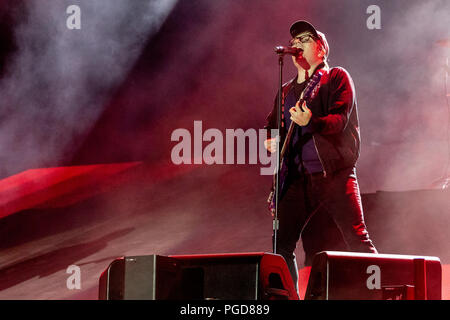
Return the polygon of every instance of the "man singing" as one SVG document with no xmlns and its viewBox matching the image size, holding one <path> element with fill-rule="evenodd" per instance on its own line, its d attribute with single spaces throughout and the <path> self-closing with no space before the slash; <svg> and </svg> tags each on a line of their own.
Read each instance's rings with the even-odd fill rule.
<svg viewBox="0 0 450 320">
<path fill-rule="evenodd" d="M 378 253 L 369 237 L 364 220 L 360 194 L 356 174 L 356 164 L 360 151 L 360 138 L 355 90 L 353 82 L 347 71 L 340 67 L 329 68 L 327 62 L 329 47 L 324 34 L 318 31 L 307 21 L 296 21 L 290 28 L 291 46 L 301 49 L 298 55 L 291 58 L 299 73 L 295 78 L 283 85 L 282 103 L 283 125 L 280 132 L 283 141 L 291 122 L 295 123 L 293 131 L 284 161 L 287 166 L 287 176 L 281 188 L 278 209 L 279 227 L 277 233 L 277 253 L 285 258 L 297 290 L 298 272 L 294 251 L 303 229 L 312 215 L 323 209 L 329 214 L 338 227 L 349 250 L 359 252 Z M 299 98 L 310 80 L 318 71 L 322 75 L 316 89 L 314 97 L 300 105 Z M 267 118 L 266 129 L 277 129 L 277 102 Z M 264 143 L 270 152 L 276 152 L 276 138 L 272 137 Z"/>
</svg>

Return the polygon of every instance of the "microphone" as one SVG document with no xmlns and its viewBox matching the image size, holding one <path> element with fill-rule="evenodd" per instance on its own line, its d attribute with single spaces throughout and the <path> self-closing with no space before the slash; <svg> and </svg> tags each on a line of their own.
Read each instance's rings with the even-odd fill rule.
<svg viewBox="0 0 450 320">
<path fill-rule="evenodd" d="M 290 47 L 278 46 L 276 47 L 275 48 L 275 52 L 278 54 L 289 54 L 295 56 L 299 55 L 303 50 L 299 48 L 294 47 Z"/>
</svg>

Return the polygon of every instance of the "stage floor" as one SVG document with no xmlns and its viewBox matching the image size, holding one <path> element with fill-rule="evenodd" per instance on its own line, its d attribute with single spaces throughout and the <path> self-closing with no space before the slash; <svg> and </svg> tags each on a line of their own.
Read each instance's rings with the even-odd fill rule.
<svg viewBox="0 0 450 320">
<path fill-rule="evenodd" d="M 98 281 L 101 274 L 116 257 L 156 254 L 163 255 L 253 252 L 271 252 L 272 219 L 264 203 L 269 184 L 241 182 L 254 180 L 259 168 L 252 169 L 223 166 L 218 170 L 211 167 L 194 167 L 148 166 L 140 163 L 78 168 L 44 169 L 21 174 L 0 182 L 0 190 L 4 196 L 0 201 L 2 217 L 0 221 L 0 299 L 98 299 Z M 80 267 L 81 289 L 68 289 L 67 281 L 71 275 L 66 272 L 71 265 Z M 447 263 L 443 268 L 443 299 L 450 299 L 450 267 Z M 309 268 L 301 268 L 299 281 L 302 297 L 305 292 Z M 302 266 L 302 251 L 297 250 L 299 265 Z M 26 185 L 29 192 L 21 192 L 20 185 Z M 41 181 L 38 186 L 32 181 Z"/>
</svg>

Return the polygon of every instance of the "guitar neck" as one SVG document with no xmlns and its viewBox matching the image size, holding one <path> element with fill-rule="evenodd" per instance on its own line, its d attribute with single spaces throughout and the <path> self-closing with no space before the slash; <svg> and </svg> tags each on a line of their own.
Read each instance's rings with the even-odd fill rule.
<svg viewBox="0 0 450 320">
<path fill-rule="evenodd" d="M 283 158 L 287 149 L 289 145 L 290 141 L 294 128 L 296 124 L 294 121 L 291 121 L 285 140 L 282 147 L 280 157 Z M 299 103 L 300 107 L 302 105 L 304 100 L 301 97 L 299 100 L 300 104 Z"/>
</svg>

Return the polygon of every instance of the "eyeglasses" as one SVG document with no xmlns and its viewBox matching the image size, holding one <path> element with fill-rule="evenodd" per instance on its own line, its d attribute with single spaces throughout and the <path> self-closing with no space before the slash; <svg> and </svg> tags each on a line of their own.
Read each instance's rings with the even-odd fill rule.
<svg viewBox="0 0 450 320">
<path fill-rule="evenodd" d="M 312 35 L 308 34 L 307 35 L 299 36 L 295 37 L 289 41 L 289 45 L 292 46 L 299 41 L 299 42 L 303 43 L 307 43 L 310 42 L 310 39 L 314 39 L 314 37 Z"/>
</svg>

